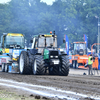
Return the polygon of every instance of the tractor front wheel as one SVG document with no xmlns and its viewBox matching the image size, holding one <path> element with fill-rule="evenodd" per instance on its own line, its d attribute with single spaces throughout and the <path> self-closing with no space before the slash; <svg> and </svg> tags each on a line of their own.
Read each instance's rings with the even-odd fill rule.
<svg viewBox="0 0 100 100">
<path fill-rule="evenodd" d="M 39 55 L 35 55 L 34 58 L 32 66 L 32 70 L 34 75 L 44 75 L 45 73 L 45 65 L 44 61 L 43 56 Z"/>
<path fill-rule="evenodd" d="M 68 76 L 69 72 L 69 68 L 70 64 L 69 61 L 69 57 L 67 56 L 61 56 L 61 66 L 59 68 L 59 75 L 64 76 Z"/>
<path fill-rule="evenodd" d="M 5 72 L 8 72 L 8 64 L 5 64 Z"/>
<path fill-rule="evenodd" d="M 4 71 L 5 73 L 5 64 L 3 62 L 1 68 L 3 73 Z"/>
</svg>

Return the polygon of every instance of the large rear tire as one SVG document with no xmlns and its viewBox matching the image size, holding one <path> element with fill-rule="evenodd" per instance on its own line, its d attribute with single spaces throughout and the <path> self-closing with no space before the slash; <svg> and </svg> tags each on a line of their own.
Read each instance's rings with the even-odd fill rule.
<svg viewBox="0 0 100 100">
<path fill-rule="evenodd" d="M 34 58 L 32 66 L 33 74 L 36 75 L 44 75 L 45 73 L 45 65 L 44 61 L 43 56 L 39 55 L 35 55 Z"/>
<path fill-rule="evenodd" d="M 69 72 L 69 68 L 70 64 L 69 61 L 69 57 L 67 56 L 61 56 L 61 66 L 59 68 L 59 75 L 64 76 L 68 76 Z"/>
<path fill-rule="evenodd" d="M 19 57 L 19 70 L 20 74 L 31 74 L 32 70 L 30 66 L 29 65 L 29 59 L 26 51 L 22 51 Z"/>
</svg>

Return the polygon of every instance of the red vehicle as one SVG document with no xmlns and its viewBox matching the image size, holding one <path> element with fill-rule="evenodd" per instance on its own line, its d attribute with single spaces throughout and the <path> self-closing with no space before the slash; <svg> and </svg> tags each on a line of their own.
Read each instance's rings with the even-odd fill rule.
<svg viewBox="0 0 100 100">
<path fill-rule="evenodd" d="M 74 42 L 73 45 L 72 53 L 70 61 L 73 68 L 85 68 L 84 65 L 88 62 L 88 58 L 87 51 L 86 42 Z"/>
</svg>

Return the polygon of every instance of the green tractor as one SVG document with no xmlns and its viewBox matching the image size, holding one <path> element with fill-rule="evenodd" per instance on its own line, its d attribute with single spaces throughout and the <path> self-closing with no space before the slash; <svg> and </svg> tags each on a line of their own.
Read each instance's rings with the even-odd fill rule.
<svg viewBox="0 0 100 100">
<path fill-rule="evenodd" d="M 47 34 L 35 35 L 31 41 L 32 45 L 32 49 L 27 49 L 27 51 L 22 51 L 19 58 L 19 69 L 21 74 L 26 74 L 43 75 L 47 74 L 54 75 L 68 76 L 69 72 L 69 57 L 64 52 L 60 52 L 59 48 L 57 48 L 57 34 L 56 36 L 54 31 L 54 34 Z"/>
</svg>

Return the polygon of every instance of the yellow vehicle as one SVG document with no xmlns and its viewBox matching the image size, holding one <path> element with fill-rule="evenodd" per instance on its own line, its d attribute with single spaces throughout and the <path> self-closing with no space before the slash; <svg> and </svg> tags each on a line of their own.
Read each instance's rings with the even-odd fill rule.
<svg viewBox="0 0 100 100">
<path fill-rule="evenodd" d="M 5 53 L 10 53 L 11 52 L 10 49 L 15 49 L 13 48 L 19 49 L 17 48 L 24 49 L 24 38 L 23 34 L 15 33 L 17 34 L 13 33 L 3 33 L 3 35 L 1 37 L 1 44 L 2 52 Z"/>
<path fill-rule="evenodd" d="M 3 35 L 1 37 L 1 44 L 2 54 L 0 56 L 0 65 L 2 65 L 2 70 L 3 72 L 7 72 L 9 68 L 10 65 L 11 67 L 10 68 L 10 72 L 13 67 L 14 70 L 15 67 L 18 68 L 18 60 L 21 50 L 24 50 L 24 35 L 20 33 L 3 33 Z"/>
</svg>

